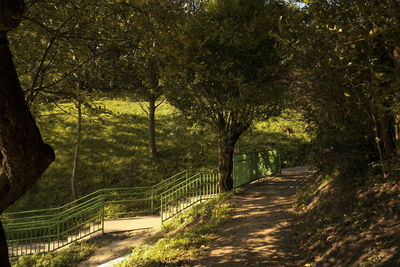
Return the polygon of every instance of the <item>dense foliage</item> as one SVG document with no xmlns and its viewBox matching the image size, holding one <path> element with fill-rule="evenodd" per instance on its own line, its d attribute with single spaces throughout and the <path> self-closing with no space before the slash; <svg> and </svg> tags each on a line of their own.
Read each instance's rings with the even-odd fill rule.
<svg viewBox="0 0 400 267">
<path fill-rule="evenodd" d="M 339 169 L 342 175 L 363 177 L 369 169 L 371 175 L 398 176 L 400 148 L 399 123 L 399 33 L 399 7 L 397 1 L 324 1 L 314 1 L 306 7 L 301 15 L 303 24 L 297 37 L 300 41 L 296 47 L 298 71 L 295 75 L 299 80 L 295 89 L 296 103 L 307 119 L 311 128 L 315 133 L 314 145 L 315 161 L 319 168 L 329 173 Z"/>
<path fill-rule="evenodd" d="M 236 143 L 242 134 L 247 131 L 253 122 L 258 119 L 266 119 L 278 115 L 282 107 L 282 97 L 289 86 L 284 80 L 288 72 L 287 58 L 283 52 L 286 44 L 280 34 L 282 30 L 282 18 L 286 6 L 278 1 L 271 1 L 267 3 L 261 0 L 249 1 L 240 0 L 232 1 L 220 0 L 222 1 L 205 1 L 203 8 L 199 8 L 198 12 L 188 18 L 182 30 L 177 37 L 177 44 L 173 49 L 170 61 L 168 82 L 174 90 L 169 90 L 166 97 L 186 115 L 211 127 L 218 136 L 219 150 L 219 168 L 221 176 L 221 187 L 225 192 L 232 189 L 230 178 L 232 170 L 232 159 Z"/>
</svg>

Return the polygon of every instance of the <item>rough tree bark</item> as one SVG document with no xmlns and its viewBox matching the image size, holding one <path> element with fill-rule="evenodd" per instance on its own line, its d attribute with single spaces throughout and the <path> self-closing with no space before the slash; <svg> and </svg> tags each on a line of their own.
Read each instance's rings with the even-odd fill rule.
<svg viewBox="0 0 400 267">
<path fill-rule="evenodd" d="M 225 118 L 223 114 L 219 114 L 218 125 L 219 130 L 220 134 L 219 151 L 219 158 L 220 188 L 222 192 L 230 192 L 233 188 L 233 181 L 232 177 L 233 165 L 233 160 L 234 150 L 236 143 L 240 137 L 250 126 L 250 122 L 242 123 L 244 122 L 238 122 L 236 114 L 230 113 Z"/>
<path fill-rule="evenodd" d="M 221 137 L 221 142 L 219 148 L 219 161 L 220 183 L 220 187 L 222 192 L 228 192 L 232 190 L 233 188 L 233 181 L 232 177 L 233 163 L 234 147 L 237 140 L 232 139 L 234 138 L 228 137 Z"/>
<path fill-rule="evenodd" d="M 55 157 L 53 149 L 48 145 L 44 143 L 31 113 L 25 101 L 24 97 L 13 62 L 6 35 L 8 31 L 18 25 L 24 11 L 24 2 L 21 0 L 0 0 L 0 158 L 2 161 L 0 165 L 0 214 L 24 194 L 37 181 L 52 162 Z M 7 245 L 2 225 L 0 223 L 0 266 L 10 266 L 8 258 Z"/>
</svg>

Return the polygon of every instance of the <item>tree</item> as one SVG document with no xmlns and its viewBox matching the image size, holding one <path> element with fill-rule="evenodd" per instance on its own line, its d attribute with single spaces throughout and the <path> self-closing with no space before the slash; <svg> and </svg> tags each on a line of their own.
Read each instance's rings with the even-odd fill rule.
<svg viewBox="0 0 400 267">
<path fill-rule="evenodd" d="M 0 148 L 2 163 L 0 167 L 0 214 L 9 206 L 24 194 L 41 176 L 55 158 L 53 149 L 43 142 L 42 138 L 25 100 L 12 59 L 12 56 L 8 46 L 7 32 L 18 25 L 24 10 L 24 3 L 22 0 L 16 1 L 6 1 L 2 0 L 0 3 Z M 0 222 L 0 266 L 10 266 L 8 259 L 8 251 L 3 228 Z"/>
<path fill-rule="evenodd" d="M 173 1 L 153 0 L 146 1 L 130 1 L 126 8 L 131 11 L 121 17 L 121 21 L 122 27 L 125 31 L 126 42 L 133 44 L 120 51 L 118 58 L 119 70 L 123 69 L 123 75 L 119 74 L 121 84 L 133 91 L 137 100 L 147 102 L 142 107 L 148 118 L 148 139 L 149 157 L 154 160 L 157 156 L 156 135 L 156 110 L 163 101 L 164 85 L 162 84 L 163 76 L 163 69 L 165 65 L 165 48 L 168 44 L 177 21 L 182 14 L 183 14 L 181 4 Z"/>
<path fill-rule="evenodd" d="M 55 97 L 59 98 L 72 96 L 66 93 L 64 81 L 77 72 L 85 70 L 95 76 L 100 76 L 100 68 L 92 63 L 110 51 L 109 45 L 119 41 L 111 32 L 115 29 L 112 16 L 114 12 L 119 12 L 121 8 L 119 3 L 112 4 L 107 1 L 96 1 L 80 0 L 71 2 L 55 1 L 32 1 L 23 19 L 18 31 L 10 36 L 12 50 L 17 55 L 15 61 L 28 104 L 33 105 L 37 98 L 48 100 Z"/>
<path fill-rule="evenodd" d="M 285 66 L 283 49 L 284 43 L 279 34 L 281 29 L 280 25 L 285 5 L 277 1 L 270 1 L 266 3 L 262 0 L 251 1 L 239 0 L 232 1 L 224 0 L 217 1 L 204 1 L 204 6 L 193 14 L 189 14 L 185 26 L 177 37 L 178 41 L 176 46 L 170 51 L 172 55 L 168 70 L 169 76 L 167 97 L 169 101 L 189 117 L 208 124 L 215 130 L 219 137 L 219 169 L 221 177 L 220 184 L 222 191 L 228 191 L 232 189 L 231 175 L 233 166 L 233 157 L 235 145 L 240 136 L 248 129 L 253 121 L 258 118 L 266 119 L 279 113 L 281 106 L 281 101 L 287 85 L 283 78 L 285 73 Z"/>
<path fill-rule="evenodd" d="M 81 120 L 81 106 L 86 105 L 89 111 L 91 104 L 88 92 L 81 93 L 75 89 L 77 83 L 84 83 L 92 91 L 104 86 L 106 82 L 102 77 L 110 70 L 100 65 L 103 57 L 109 56 L 110 46 L 115 47 L 115 43 L 121 45 L 122 41 L 112 33 L 116 27 L 114 13 L 119 13 L 123 4 L 104 1 L 95 1 L 80 0 L 71 2 L 55 1 L 31 1 L 28 5 L 27 11 L 24 15 L 22 22 L 17 31 L 10 35 L 11 48 L 14 52 L 16 63 L 25 97 L 35 116 L 40 114 L 42 108 L 64 101 L 71 101 L 77 103 L 78 114 L 76 142 L 74 152 L 72 171 L 70 179 L 73 199 L 78 197 L 76 182 L 79 172 L 78 164 L 80 152 Z M 81 81 L 77 82 L 78 76 Z"/>
<path fill-rule="evenodd" d="M 342 173 L 353 174 L 364 174 L 369 166 L 378 166 L 383 175 L 395 174 L 395 170 L 399 164 L 399 105 L 400 95 L 398 90 L 400 73 L 399 34 L 400 11 L 398 1 L 387 0 L 383 1 L 332 1 L 320 0 L 308 5 L 304 23 L 304 31 L 299 46 L 298 54 L 304 80 L 303 88 L 298 95 L 306 116 L 315 125 L 317 136 L 315 146 L 318 150 L 318 162 L 327 169 L 340 169 Z"/>
</svg>

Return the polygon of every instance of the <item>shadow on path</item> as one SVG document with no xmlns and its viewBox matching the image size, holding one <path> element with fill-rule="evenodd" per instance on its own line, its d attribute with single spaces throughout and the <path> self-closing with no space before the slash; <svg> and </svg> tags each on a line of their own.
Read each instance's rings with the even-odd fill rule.
<svg viewBox="0 0 400 267">
<path fill-rule="evenodd" d="M 259 182 L 249 185 L 243 193 L 234 196 L 231 200 L 233 207 L 232 219 L 216 231 L 216 237 L 207 248 L 203 256 L 196 262 L 188 263 L 192 266 L 303 266 L 294 244 L 294 235 L 289 222 L 294 219 L 294 214 L 292 208 L 294 201 L 294 197 L 296 190 L 301 184 L 305 176 L 309 175 L 313 172 L 308 171 L 306 167 L 295 167 L 297 168 L 284 169 L 281 177 L 269 177 Z"/>
</svg>

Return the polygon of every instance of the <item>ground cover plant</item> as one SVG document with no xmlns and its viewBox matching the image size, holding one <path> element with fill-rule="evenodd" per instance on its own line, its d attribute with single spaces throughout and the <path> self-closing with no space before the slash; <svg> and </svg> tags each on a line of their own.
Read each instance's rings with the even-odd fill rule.
<svg viewBox="0 0 400 267">
<path fill-rule="evenodd" d="M 31 255 L 33 256 L 22 256 L 12 262 L 12 267 L 59 267 L 74 266 L 78 263 L 88 258 L 93 252 L 97 247 L 96 243 L 83 241 L 84 242 L 80 242 L 60 251 L 50 253 Z"/>
<path fill-rule="evenodd" d="M 195 259 L 202 252 L 202 248 L 209 242 L 213 235 L 213 231 L 217 226 L 221 225 L 229 219 L 229 214 L 230 206 L 226 201 L 231 194 L 226 193 L 204 203 L 198 204 L 172 219 L 163 225 L 161 230 L 153 236 L 143 245 L 136 247 L 132 252 L 131 256 L 125 261 L 119 264 L 118 267 L 137 266 L 178 266 L 188 261 Z"/>
<path fill-rule="evenodd" d="M 400 262 L 400 251 L 398 245 L 400 241 L 400 228 L 398 223 L 400 211 L 400 183 L 394 180 L 379 181 L 375 179 L 369 179 L 369 184 L 360 186 L 344 182 L 343 177 L 337 176 L 333 177 L 317 173 L 308 178 L 298 195 L 298 199 L 296 204 L 297 216 L 296 222 L 298 246 L 301 250 L 305 261 L 310 266 L 398 266 Z"/>
</svg>

